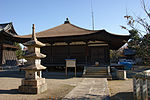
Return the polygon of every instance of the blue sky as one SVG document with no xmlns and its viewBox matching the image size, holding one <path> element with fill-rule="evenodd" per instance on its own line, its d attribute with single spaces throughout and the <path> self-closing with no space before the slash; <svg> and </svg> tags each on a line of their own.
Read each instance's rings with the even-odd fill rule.
<svg viewBox="0 0 150 100">
<path fill-rule="evenodd" d="M 88 29 L 92 29 L 91 12 L 91 0 L 0 0 L 1 7 L 0 22 L 1 23 L 13 22 L 16 32 L 20 35 L 22 35 L 31 34 L 31 30 L 32 24 L 35 24 L 36 28 L 36 32 L 42 31 L 59 25 L 64 23 L 65 19 L 68 17 L 71 23 L 78 26 Z M 95 25 L 95 29 L 99 30 L 100 29 L 104 29 L 109 32 L 119 34 L 128 34 L 128 32 L 122 29 L 121 29 L 120 25 L 122 25 L 127 26 L 124 17 L 126 14 L 126 10 L 130 16 L 131 15 L 136 14 L 136 16 L 140 16 L 144 15 L 140 2 L 140 0 L 93 0 L 93 6 Z"/>
</svg>

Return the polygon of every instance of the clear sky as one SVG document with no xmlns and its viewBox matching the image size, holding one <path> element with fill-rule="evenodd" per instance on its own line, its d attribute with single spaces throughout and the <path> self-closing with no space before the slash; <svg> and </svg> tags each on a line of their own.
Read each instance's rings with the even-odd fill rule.
<svg viewBox="0 0 150 100">
<path fill-rule="evenodd" d="M 71 23 L 80 27 L 88 29 L 92 29 L 91 12 L 91 0 L 0 0 L 1 8 L 0 19 L 0 23 L 2 23 L 13 22 L 16 32 L 20 35 L 24 35 L 31 34 L 31 30 L 32 24 L 35 24 L 36 28 L 36 32 L 42 31 L 59 25 L 64 23 L 65 19 L 68 17 Z M 130 14 L 136 14 L 137 16 L 141 16 L 143 15 L 143 11 L 140 2 L 140 0 L 93 0 L 93 6 L 95 25 L 95 29 L 99 30 L 100 29 L 104 29 L 109 32 L 119 34 L 128 34 L 128 32 L 122 29 L 121 29 L 120 25 L 122 25 L 126 26 L 126 21 L 124 18 L 125 14 L 126 16 L 126 11 Z"/>
</svg>

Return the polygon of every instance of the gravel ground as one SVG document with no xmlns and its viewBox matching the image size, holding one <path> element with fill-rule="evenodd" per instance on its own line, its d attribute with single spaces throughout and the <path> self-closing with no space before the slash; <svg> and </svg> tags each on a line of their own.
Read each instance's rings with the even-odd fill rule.
<svg viewBox="0 0 150 100">
<path fill-rule="evenodd" d="M 150 68 L 150 66 L 140 66 L 134 65 L 133 68 L 135 69 L 125 71 L 127 72 L 127 77 L 130 79 L 126 80 L 116 80 L 108 81 L 108 83 L 111 95 L 111 100 L 133 100 L 133 83 L 132 76 L 139 72 L 146 70 Z"/>
<path fill-rule="evenodd" d="M 65 73 L 61 72 L 44 72 L 42 76 L 46 78 L 46 81 L 48 89 L 47 91 L 41 94 L 36 95 L 24 94 L 19 94 L 17 91 L 18 88 L 21 84 L 21 80 L 24 76 L 24 72 L 14 71 L 0 71 L 0 100 L 59 100 L 62 98 L 67 94 L 76 86 L 81 82 L 83 78 L 79 77 L 75 78 L 71 77 L 66 78 L 65 75 Z M 108 83 L 111 95 L 111 100 L 133 100 L 133 96 L 132 91 L 133 93 L 132 79 L 127 79 L 129 80 L 116 80 L 108 81 Z M 80 73 L 79 72 L 77 76 L 79 76 L 82 74 Z M 71 74 L 72 76 L 74 75 L 72 74 Z"/>
<path fill-rule="evenodd" d="M 21 79 L 23 78 L 24 74 L 23 72 L 15 71 L 17 72 L 13 71 L 6 72 L 2 71 L 1 73 L 0 71 L 0 100 L 58 100 L 62 98 L 67 94 L 76 86 L 82 81 L 82 78 L 75 78 L 69 77 L 71 78 L 66 78 L 64 73 L 50 73 L 47 72 L 42 75 L 46 77 L 46 81 L 48 89 L 47 91 L 41 94 L 36 95 L 24 94 L 19 94 L 17 90 L 19 88 L 17 87 L 21 85 Z"/>
<path fill-rule="evenodd" d="M 108 81 L 108 85 L 110 90 L 111 98 L 111 100 L 133 100 L 133 83 L 132 79 L 127 79 L 129 80 L 116 80 Z"/>
</svg>

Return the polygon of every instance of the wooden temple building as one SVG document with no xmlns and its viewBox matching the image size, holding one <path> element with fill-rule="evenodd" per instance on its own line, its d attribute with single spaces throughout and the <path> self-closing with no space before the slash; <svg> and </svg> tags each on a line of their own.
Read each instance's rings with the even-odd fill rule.
<svg viewBox="0 0 150 100">
<path fill-rule="evenodd" d="M 16 57 L 16 53 L 15 51 L 19 48 L 15 46 L 15 42 L 13 41 L 12 41 L 11 37 L 14 36 L 18 35 L 17 34 L 15 31 L 13 26 L 12 23 L 7 23 L 3 24 L 0 24 L 0 66 L 16 66 L 18 64 L 17 55 Z"/>
<path fill-rule="evenodd" d="M 44 31 L 38 32 L 37 31 L 36 35 L 39 41 L 40 41 L 47 44 L 48 45 L 42 48 L 41 49 L 41 53 L 47 55 L 46 58 L 42 59 L 41 64 L 47 67 L 54 66 L 65 66 L 65 59 L 76 59 L 77 66 L 88 66 L 95 65 L 95 63 L 100 63 L 98 64 L 102 66 L 105 65 L 109 65 L 110 63 L 110 56 L 109 58 L 110 49 L 115 50 L 119 49 L 122 46 L 127 42 L 130 36 L 128 35 L 116 35 L 108 32 L 104 30 L 88 30 L 77 26 L 70 23 L 68 19 L 67 18 L 63 25 L 62 24 L 53 28 Z M 32 35 L 29 35 L 19 36 L 15 34 L 10 35 L 12 36 L 5 36 L 11 38 L 11 41 L 22 43 L 29 41 L 31 39 Z"/>
<path fill-rule="evenodd" d="M 95 63 L 99 63 L 99 65 L 108 65 L 110 64 L 110 60 L 109 53 L 110 49 L 117 50 L 127 42 L 129 38 L 129 35 L 118 35 L 112 34 L 104 30 L 88 30 L 74 25 L 70 23 L 68 19 L 65 20 L 64 24 L 58 26 L 47 30 L 36 33 L 38 40 L 42 42 L 47 44 L 47 46 L 42 48 L 41 47 L 41 52 L 47 56 L 46 58 L 42 59 L 42 65 L 49 67 L 50 66 L 65 66 L 65 59 L 76 59 L 77 65 L 78 66 L 88 66 L 95 65 Z M 16 40 L 19 42 L 23 43 L 29 40 L 31 40 L 30 39 L 32 35 L 26 35 L 22 36 L 16 36 L 15 39 Z"/>
</svg>

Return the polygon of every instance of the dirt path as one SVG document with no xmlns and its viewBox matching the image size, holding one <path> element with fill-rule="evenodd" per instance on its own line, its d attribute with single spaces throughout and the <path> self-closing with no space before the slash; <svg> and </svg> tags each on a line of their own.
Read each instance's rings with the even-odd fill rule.
<svg viewBox="0 0 150 100">
<path fill-rule="evenodd" d="M 129 80 L 116 80 L 108 81 L 108 83 L 111 95 L 111 100 L 133 100 L 133 84 L 132 86 L 133 82 L 132 84 L 132 79 L 127 79 Z"/>
<path fill-rule="evenodd" d="M 0 100 L 60 100 L 60 98 L 62 98 L 67 94 L 84 79 L 80 78 L 66 78 L 64 73 L 44 73 L 44 78 L 45 76 L 46 80 L 48 86 L 48 90 L 44 93 L 36 95 L 19 94 L 17 91 L 19 85 L 20 87 L 21 83 L 21 79 L 23 78 L 24 74 L 25 73 L 20 72 L 16 72 L 10 71 L 12 72 L 0 72 Z M 108 82 L 109 87 L 110 89 L 111 95 L 111 99 L 114 100 L 133 100 L 133 93 L 132 95 L 133 88 L 132 83 L 132 79 L 127 79 L 129 80 L 113 80 Z"/>
</svg>

